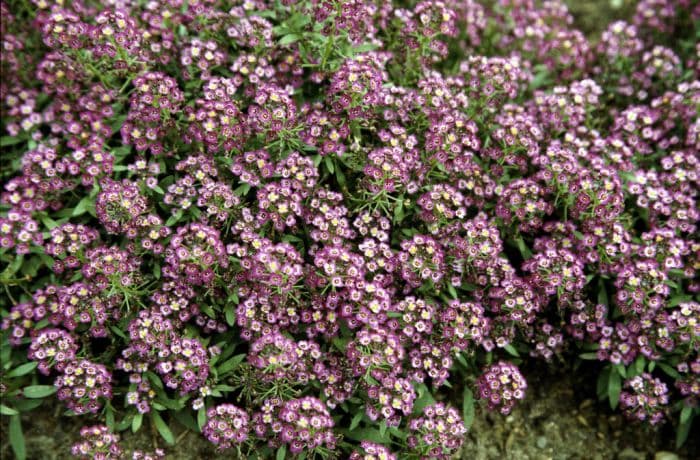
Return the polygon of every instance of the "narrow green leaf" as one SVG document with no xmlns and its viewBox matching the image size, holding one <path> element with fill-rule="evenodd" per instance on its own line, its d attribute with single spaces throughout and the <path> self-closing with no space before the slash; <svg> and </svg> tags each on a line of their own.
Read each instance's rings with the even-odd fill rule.
<svg viewBox="0 0 700 460">
<path fill-rule="evenodd" d="M 616 409 L 618 404 L 621 391 L 621 378 L 619 372 L 611 371 L 608 382 L 608 394 L 610 405 L 612 409 Z"/>
<path fill-rule="evenodd" d="M 531 258 L 532 257 L 532 253 L 530 249 L 521 237 L 518 237 L 515 241 L 518 248 L 523 258 L 527 260 Z"/>
<path fill-rule="evenodd" d="M 246 354 L 239 354 L 224 362 L 219 366 L 217 368 L 217 372 L 222 375 L 233 370 L 239 366 L 241 362 L 246 358 Z"/>
<path fill-rule="evenodd" d="M 130 340 L 129 339 L 122 330 L 118 328 L 120 327 L 114 326 L 110 326 L 110 330 L 116 335 L 126 341 Z"/>
<path fill-rule="evenodd" d="M 365 440 L 381 444 L 386 444 L 390 441 L 387 436 L 381 434 L 378 429 L 370 428 L 360 428 L 351 432 L 347 432 L 347 437 L 354 440 L 359 441 Z"/>
<path fill-rule="evenodd" d="M 127 116 L 125 115 L 121 115 L 116 117 L 115 117 L 113 122 L 111 123 L 110 127 L 113 133 L 114 132 L 118 132 L 126 120 Z"/>
<path fill-rule="evenodd" d="M 10 278 L 17 273 L 17 272 L 21 267 L 24 261 L 24 255 L 19 255 L 7 266 L 0 277 L 1 278 Z"/>
<path fill-rule="evenodd" d="M 326 167 L 328 171 L 332 174 L 334 174 L 335 170 L 335 166 L 332 158 L 328 156 L 325 156 L 323 160 Z"/>
<path fill-rule="evenodd" d="M 627 378 L 627 372 L 625 366 L 622 364 L 616 364 L 615 367 L 616 370 L 623 379 Z"/>
<path fill-rule="evenodd" d="M 0 403 L 0 414 L 5 415 L 15 415 L 19 414 L 19 410 L 18 412 L 17 410 Z"/>
<path fill-rule="evenodd" d="M 364 413 L 363 411 L 358 411 L 355 415 L 351 421 L 351 423 L 349 429 L 351 431 L 355 429 L 359 424 L 363 417 Z"/>
<path fill-rule="evenodd" d="M 19 366 L 8 373 L 6 377 L 17 377 L 22 376 L 28 374 L 34 370 L 38 366 L 37 362 L 32 361 Z"/>
<path fill-rule="evenodd" d="M 643 373 L 644 369 L 646 365 L 646 361 L 642 355 L 638 356 L 634 363 L 634 369 L 635 375 L 639 375 L 639 374 Z"/>
<path fill-rule="evenodd" d="M 79 216 L 85 213 L 90 211 L 91 207 L 94 211 L 94 202 L 92 198 L 88 196 L 86 196 L 77 204 L 72 213 L 73 217 Z"/>
<path fill-rule="evenodd" d="M 423 382 L 419 384 L 415 384 L 415 389 L 417 394 L 417 398 L 414 402 L 413 411 L 414 414 L 419 414 L 427 406 L 435 403 L 435 399 L 429 389 Z"/>
<path fill-rule="evenodd" d="M 673 368 L 673 367 L 665 363 L 661 362 L 657 362 L 658 365 L 666 374 L 675 379 L 680 379 L 681 377 L 677 370 Z"/>
<path fill-rule="evenodd" d="M 588 352 L 590 353 L 583 353 L 579 355 L 579 358 L 585 360 L 597 360 L 597 353 L 593 352 Z"/>
<path fill-rule="evenodd" d="M 473 423 L 475 415 L 475 409 L 473 393 L 467 385 L 464 390 L 463 397 L 463 417 L 465 428 L 469 429 Z"/>
<path fill-rule="evenodd" d="M 207 420 L 206 416 L 206 412 L 205 408 L 202 408 L 198 410 L 197 417 L 197 421 L 200 432 L 204 425 L 205 425 Z"/>
<path fill-rule="evenodd" d="M 611 368 L 607 367 L 599 374 L 597 382 L 597 395 L 600 400 L 604 399 L 607 395 L 607 391 L 608 383 L 610 373 L 610 369 Z"/>
<path fill-rule="evenodd" d="M 142 424 L 143 418 L 143 414 L 141 413 L 137 413 L 133 418 L 131 424 L 131 429 L 133 433 L 136 433 L 140 428 Z"/>
<path fill-rule="evenodd" d="M 225 319 L 228 325 L 230 326 L 234 326 L 236 317 L 235 314 L 234 306 L 231 304 L 226 305 L 224 312 L 225 314 Z"/>
<path fill-rule="evenodd" d="M 688 407 L 683 408 L 685 409 L 691 409 L 690 414 L 685 422 L 681 421 L 678 427 L 676 434 L 676 448 L 679 449 L 686 441 L 688 437 L 693 420 L 692 413 L 692 409 Z M 683 410 L 681 413 L 681 420 L 683 417 Z"/>
<path fill-rule="evenodd" d="M 684 424 L 688 422 L 689 421 L 691 417 L 693 412 L 693 408 L 689 406 L 684 406 L 680 414 L 680 424 Z"/>
<path fill-rule="evenodd" d="M 175 411 L 171 413 L 174 417 L 178 423 L 182 424 L 186 428 L 195 432 L 199 431 L 198 423 L 197 422 L 190 411 L 186 410 L 181 410 L 179 411 Z"/>
<path fill-rule="evenodd" d="M 23 399 L 14 401 L 14 407 L 21 412 L 27 412 L 32 410 L 38 407 L 43 403 L 43 399 Z"/>
<path fill-rule="evenodd" d="M 19 143 L 22 142 L 22 139 L 16 137 L 8 136 L 4 136 L 0 138 L 0 147 L 4 147 L 14 145 Z"/>
<path fill-rule="evenodd" d="M 503 348 L 506 352 L 515 357 L 520 357 L 519 353 L 518 352 L 513 346 L 512 344 L 509 344 L 503 347 Z"/>
<path fill-rule="evenodd" d="M 174 445 L 175 441 L 173 434 L 168 426 L 163 420 L 160 415 L 157 411 L 151 411 L 152 419 L 154 423 L 157 430 L 161 436 L 166 442 L 167 444 Z"/>
<path fill-rule="evenodd" d="M 451 283 L 447 283 L 447 288 L 448 292 L 452 298 L 453 299 L 457 299 L 458 297 L 458 295 L 455 286 L 454 287 Z"/>
<path fill-rule="evenodd" d="M 602 279 L 600 279 L 598 285 L 598 293 L 597 300 L 598 304 L 601 304 L 607 306 L 609 305 L 609 301 L 606 288 Z"/>
<path fill-rule="evenodd" d="M 276 460 L 284 460 L 286 457 L 286 445 L 281 445 L 283 446 L 279 447 L 276 453 Z"/>
<path fill-rule="evenodd" d="M 291 44 L 297 41 L 301 38 L 299 35 L 295 34 L 289 34 L 284 36 L 280 39 L 278 43 L 283 46 Z"/>
<path fill-rule="evenodd" d="M 9 432 L 10 444 L 17 460 L 26 460 L 26 447 L 21 425 L 21 420 L 19 415 L 14 415 L 10 417 L 9 428 Z"/>
<path fill-rule="evenodd" d="M 54 394 L 57 390 L 57 388 L 51 385 L 34 385 L 23 388 L 23 393 L 26 398 L 34 399 L 43 398 L 50 395 Z"/>
<path fill-rule="evenodd" d="M 105 413 L 105 419 L 107 427 L 112 431 L 115 431 L 115 417 L 113 408 L 109 404 L 106 406 Z"/>
</svg>

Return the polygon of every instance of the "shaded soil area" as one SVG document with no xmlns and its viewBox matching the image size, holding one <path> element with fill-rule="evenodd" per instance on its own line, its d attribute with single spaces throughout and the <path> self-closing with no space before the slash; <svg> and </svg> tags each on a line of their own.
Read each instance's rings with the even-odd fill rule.
<svg viewBox="0 0 700 460">
<path fill-rule="evenodd" d="M 528 393 L 526 399 L 507 416 L 493 413 L 478 412 L 462 451 L 462 459 L 484 460 L 509 459 L 538 460 L 542 459 L 561 460 L 643 460 L 648 459 L 663 460 L 700 458 L 699 440 L 691 435 L 685 446 L 676 452 L 674 447 L 675 434 L 671 423 L 656 430 L 643 425 L 630 423 L 618 412 L 613 411 L 606 405 L 597 401 L 594 393 L 595 375 L 591 372 L 578 373 L 576 380 L 571 372 L 554 372 L 539 368 L 524 371 L 528 382 Z"/>
</svg>

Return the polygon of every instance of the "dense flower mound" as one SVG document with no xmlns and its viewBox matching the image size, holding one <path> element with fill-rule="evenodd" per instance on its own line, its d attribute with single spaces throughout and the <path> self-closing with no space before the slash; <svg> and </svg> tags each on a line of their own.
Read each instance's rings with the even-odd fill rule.
<svg viewBox="0 0 700 460">
<path fill-rule="evenodd" d="M 700 415 L 700 243 L 697 232 L 700 173 L 700 6 L 688 0 L 639 0 L 626 21 L 611 22 L 595 37 L 580 32 L 562 0 L 434 0 L 391 2 L 364 0 L 156 0 L 147 2 L 90 0 L 0 2 L 1 31 L 0 310 L 0 394 L 16 456 L 24 457 L 20 415 L 50 398 L 86 424 L 72 454 L 79 458 L 164 458 L 168 450 L 124 452 L 118 441 L 148 425 L 172 445 L 175 422 L 197 431 L 224 455 L 267 458 L 448 459 L 460 450 L 476 409 L 508 413 L 528 394 L 527 373 L 535 359 L 598 374 L 597 395 L 634 422 L 674 425 L 681 445 Z"/>
</svg>

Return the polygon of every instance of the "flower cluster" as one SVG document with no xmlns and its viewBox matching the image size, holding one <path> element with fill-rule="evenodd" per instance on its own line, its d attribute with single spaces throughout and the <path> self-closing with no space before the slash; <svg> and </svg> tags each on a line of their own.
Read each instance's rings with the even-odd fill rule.
<svg viewBox="0 0 700 460">
<path fill-rule="evenodd" d="M 175 279 L 183 277 L 190 283 L 197 285 L 211 284 L 216 276 L 215 268 L 220 267 L 225 268 L 229 264 L 226 255 L 226 251 L 219 237 L 219 232 L 214 228 L 198 223 L 193 223 L 186 226 L 179 227 L 176 233 L 171 239 L 165 254 L 165 261 L 168 265 L 164 267 L 164 275 Z"/>
<path fill-rule="evenodd" d="M 478 379 L 477 384 L 479 397 L 487 401 L 488 405 L 492 410 L 497 409 L 504 414 L 510 413 L 517 400 L 523 399 L 527 388 L 527 384 L 517 367 L 509 363 L 501 361 L 488 367 Z"/>
<path fill-rule="evenodd" d="M 411 433 L 407 441 L 408 445 L 418 453 L 420 459 L 438 459 L 445 460 L 450 458 L 454 452 L 458 450 L 464 441 L 466 430 L 457 411 L 452 407 L 446 406 L 442 403 L 436 403 L 425 408 L 422 416 L 412 418 L 409 423 Z"/>
<path fill-rule="evenodd" d="M 224 450 L 240 444 L 248 438 L 248 429 L 249 419 L 248 414 L 239 408 L 231 404 L 223 404 L 210 408 L 207 412 L 207 421 L 202 430 L 203 435 L 220 450 Z"/>
<path fill-rule="evenodd" d="M 133 83 L 135 90 L 130 99 L 130 109 L 126 120 L 120 131 L 125 144 L 133 145 L 139 152 L 148 149 L 154 154 L 164 153 L 164 147 L 162 143 L 169 130 L 173 127 L 174 122 L 172 118 L 179 112 L 184 99 L 184 95 L 173 78 L 159 72 L 147 72 L 134 79 Z"/>
<path fill-rule="evenodd" d="M 292 454 L 297 454 L 304 451 L 311 451 L 323 447 L 329 449 L 333 449 L 337 441 L 336 436 L 332 430 L 334 424 L 326 405 L 321 401 L 312 397 L 305 397 L 288 401 L 280 408 L 278 416 L 280 424 L 278 429 L 280 434 L 280 441 L 289 445 L 289 449 Z"/>
<path fill-rule="evenodd" d="M 107 427 L 103 425 L 96 425 L 94 426 L 84 426 L 80 431 L 81 441 L 73 445 L 71 452 L 74 457 L 81 459 L 110 460 L 115 460 L 121 458 L 123 453 L 119 443 L 119 435 L 111 433 Z"/>
<path fill-rule="evenodd" d="M 58 372 L 62 372 L 68 364 L 75 360 L 75 354 L 78 348 L 74 336 L 68 332 L 61 329 L 43 329 L 37 336 L 33 338 L 29 348 L 28 357 L 30 360 L 38 362 L 38 370 L 47 376 L 53 368 Z"/>
<path fill-rule="evenodd" d="M 68 408 L 78 415 L 86 413 L 97 413 L 105 402 L 112 398 L 112 376 L 105 366 L 97 364 L 85 359 L 76 359 L 65 365 L 61 373 L 55 380 L 54 385 L 58 390 L 57 395 L 58 399 L 64 402 Z"/>
<path fill-rule="evenodd" d="M 623 411 L 630 419 L 642 421 L 647 420 L 652 424 L 657 424 L 661 422 L 665 415 L 666 407 L 669 401 L 668 396 L 668 390 L 665 384 L 656 378 L 646 373 L 629 379 L 625 382 L 624 389 L 620 396 L 620 404 Z"/>
</svg>

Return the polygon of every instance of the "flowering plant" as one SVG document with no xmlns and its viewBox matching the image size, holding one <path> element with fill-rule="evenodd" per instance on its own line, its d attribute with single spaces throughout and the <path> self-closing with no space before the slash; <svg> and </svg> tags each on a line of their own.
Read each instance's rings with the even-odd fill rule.
<svg viewBox="0 0 700 460">
<path fill-rule="evenodd" d="M 0 410 L 9 420 L 9 440 L 18 459 L 27 457 L 20 416 L 51 397 L 86 424 L 71 453 L 78 458 L 125 458 L 119 440 L 149 424 L 172 446 L 176 424 L 201 434 L 219 450 L 248 458 L 448 459 L 460 449 L 478 408 L 508 414 L 527 394 L 527 367 L 532 360 L 560 360 L 598 370 L 597 394 L 635 422 L 674 423 L 681 446 L 700 412 L 700 241 L 697 236 L 700 159 L 700 6 L 686 0 L 639 0 L 631 20 L 612 22 L 600 37 L 586 38 L 561 0 L 437 0 L 390 2 L 363 0 L 159 0 L 139 3 L 88 0 L 0 2 L 2 25 L 0 248 Z M 160 451 L 132 453 L 132 458 L 163 458 Z"/>
</svg>

